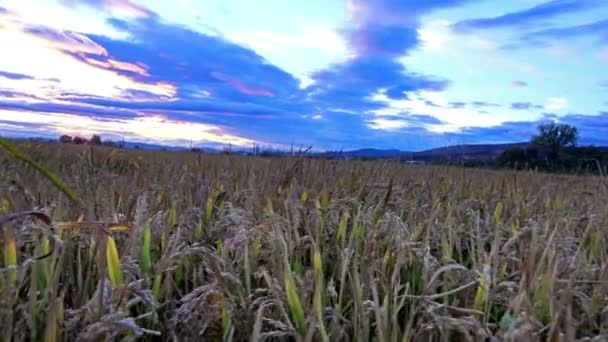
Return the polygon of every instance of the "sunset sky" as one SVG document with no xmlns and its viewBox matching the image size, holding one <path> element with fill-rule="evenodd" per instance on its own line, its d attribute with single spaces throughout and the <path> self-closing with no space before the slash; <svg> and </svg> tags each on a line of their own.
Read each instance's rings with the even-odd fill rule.
<svg viewBox="0 0 608 342">
<path fill-rule="evenodd" d="M 293 144 L 312 145 L 316 149 L 394 148 L 416 150 L 454 144 L 513 142 L 528 140 L 538 124 L 552 120 L 578 126 L 583 144 L 608 145 L 608 0 L 593 0 L 161 0 L 0 0 L 0 134 L 13 137 L 56 137 L 62 134 L 100 134 L 103 138 L 171 145 L 221 146 L 227 144 L 250 147 L 253 143 L 282 149 Z"/>
</svg>

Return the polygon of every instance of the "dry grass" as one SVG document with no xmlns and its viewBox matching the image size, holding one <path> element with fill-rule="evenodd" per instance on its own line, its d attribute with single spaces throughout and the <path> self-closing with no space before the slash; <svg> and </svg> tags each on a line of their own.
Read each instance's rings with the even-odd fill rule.
<svg viewBox="0 0 608 342">
<path fill-rule="evenodd" d="M 328 161 L 292 158 L 270 159 L 235 156 L 120 150 L 49 144 L 21 144 L 22 150 L 62 179 L 81 201 L 73 202 L 40 173 L 7 153 L 0 152 L 0 213 L 4 218 L 0 239 L 3 257 L 0 272 L 0 334 L 7 340 L 191 340 L 404 341 L 483 341 L 493 338 L 516 341 L 535 340 L 568 341 L 584 338 L 608 339 L 608 187 L 601 177 L 579 177 L 435 167 L 411 167 L 385 162 Z"/>
</svg>

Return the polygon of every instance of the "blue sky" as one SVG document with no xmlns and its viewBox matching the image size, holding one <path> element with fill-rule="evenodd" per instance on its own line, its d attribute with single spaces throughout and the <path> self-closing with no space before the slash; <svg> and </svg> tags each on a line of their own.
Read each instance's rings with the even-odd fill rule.
<svg viewBox="0 0 608 342">
<path fill-rule="evenodd" d="M 62 134 L 99 134 L 106 138 L 175 145 L 219 146 L 227 144 L 248 147 L 253 144 L 284 149 L 292 144 L 312 145 L 316 150 L 372 147 L 417 150 L 453 144 L 527 141 L 539 123 L 554 121 L 577 125 L 584 144 L 608 145 L 608 1 L 602 0 L 261 0 L 161 0 L 0 0 L 0 131 L 3 135 L 56 137 Z"/>
</svg>

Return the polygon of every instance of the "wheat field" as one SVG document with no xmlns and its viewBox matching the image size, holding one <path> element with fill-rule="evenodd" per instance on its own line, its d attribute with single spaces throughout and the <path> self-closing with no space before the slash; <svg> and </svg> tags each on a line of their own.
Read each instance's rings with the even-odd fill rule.
<svg viewBox="0 0 608 342">
<path fill-rule="evenodd" d="M 530 172 L 494 171 L 435 166 L 406 166 L 397 162 L 317 160 L 297 157 L 275 158 L 119 149 L 27 142 L 17 147 L 62 181 L 75 199 L 71 199 L 47 177 L 11 154 L 0 150 L 0 245 L 2 250 L 0 276 L 0 335 L 7 341 L 205 340 L 210 341 L 559 341 L 608 340 L 608 182 L 605 177 L 553 175 Z"/>
</svg>

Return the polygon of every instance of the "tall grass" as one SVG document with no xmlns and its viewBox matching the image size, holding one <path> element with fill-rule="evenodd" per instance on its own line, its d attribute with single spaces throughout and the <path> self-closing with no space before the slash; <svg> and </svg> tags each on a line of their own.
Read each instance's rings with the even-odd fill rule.
<svg viewBox="0 0 608 342">
<path fill-rule="evenodd" d="M 443 167 L 409 167 L 389 162 L 334 161 L 293 158 L 268 158 L 171 152 L 134 151 L 49 144 L 25 143 L 18 146 L 27 165 L 8 153 L 0 153 L 0 212 L 2 260 L 0 275 L 0 333 L 7 340 L 182 340 L 411 341 L 482 340 L 492 337 L 507 340 L 570 340 L 586 338 L 608 339 L 608 212 L 604 178 L 472 170 Z M 60 180 L 61 187 L 30 165 L 39 165 Z M 65 188 L 78 194 L 79 206 L 65 194 Z"/>
</svg>

